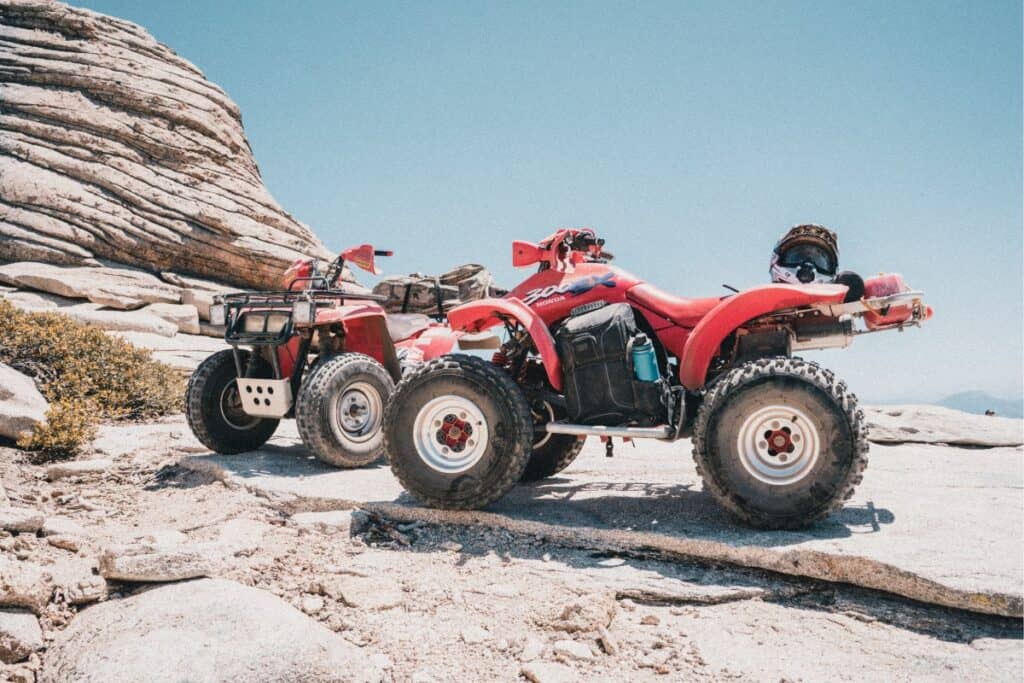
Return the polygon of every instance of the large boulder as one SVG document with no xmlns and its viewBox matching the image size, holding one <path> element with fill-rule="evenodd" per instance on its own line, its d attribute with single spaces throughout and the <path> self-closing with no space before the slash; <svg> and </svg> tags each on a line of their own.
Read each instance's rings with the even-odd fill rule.
<svg viewBox="0 0 1024 683">
<path fill-rule="evenodd" d="M 18 610 L 0 609 L 0 661 L 10 664 L 24 660 L 33 652 L 43 647 L 43 636 L 37 618 L 32 613 Z"/>
<path fill-rule="evenodd" d="M 18 309 L 28 312 L 57 312 L 62 308 L 81 305 L 81 301 L 46 293 L 16 289 L 12 288 L 8 291 L 0 291 L 0 298 L 8 302 Z"/>
<path fill-rule="evenodd" d="M 329 258 L 327 250 L 311 231 L 283 210 L 266 190 L 242 127 L 239 109 L 218 86 L 206 80 L 201 71 L 133 23 L 56 2 L 0 0 L 0 207 L 0 261 L 40 261 L 54 264 L 99 266 L 103 259 L 150 270 L 190 273 L 243 286 L 276 288 L 282 270 L 297 257 Z"/>
<path fill-rule="evenodd" d="M 67 315 L 77 321 L 87 325 L 109 331 L 136 332 L 171 337 L 175 336 L 178 330 L 175 324 L 144 310 L 132 311 L 119 311 L 96 309 L 92 303 L 62 308 L 58 312 Z"/>
<path fill-rule="evenodd" d="M 117 309 L 137 309 L 148 303 L 178 303 L 182 299 L 179 287 L 168 284 L 151 274 L 134 268 L 120 267 L 64 267 L 35 262 L 18 262 L 0 266 L 0 282 L 46 292 L 68 298 L 87 299 L 94 303 Z"/>
<path fill-rule="evenodd" d="M 949 408 L 931 405 L 897 405 L 865 408 L 870 440 L 879 443 L 939 443 L 960 446 L 979 447 L 1018 446 L 1024 444 L 1024 420 L 972 414 Z"/>
<path fill-rule="evenodd" d="M 39 681 L 43 683 L 73 683 L 77 681 L 187 681 L 222 682 L 380 681 L 381 673 L 360 650 L 270 593 L 225 580 L 203 579 L 158 587 L 122 600 L 104 602 L 83 610 L 49 646 Z"/>
<path fill-rule="evenodd" d="M 219 283 L 201 279 L 183 276 L 172 273 L 163 273 L 162 277 L 167 281 L 180 287 L 183 304 L 195 306 L 201 321 L 210 321 L 210 308 L 213 304 L 213 297 L 238 290 L 238 287 L 229 287 Z"/>
<path fill-rule="evenodd" d="M 215 352 L 229 348 L 223 338 L 223 331 L 215 338 L 204 335 L 185 334 L 180 332 L 172 337 L 168 337 L 157 334 L 130 332 L 108 332 L 109 335 L 121 338 L 138 348 L 150 350 L 154 359 L 191 374 L 200 363 Z"/>
<path fill-rule="evenodd" d="M 53 577 L 51 573 L 33 562 L 9 560 L 0 553 L 0 607 L 23 607 L 39 614 L 49 601 L 53 590 Z"/>
<path fill-rule="evenodd" d="M 105 548 L 99 558 L 99 572 L 105 579 L 139 582 L 163 582 L 207 576 L 214 572 L 222 556 L 222 548 L 211 544 L 182 544 L 178 545 L 139 543 L 123 545 L 112 545 Z"/>
<path fill-rule="evenodd" d="M 31 433 L 38 424 L 45 422 L 48 403 L 35 386 L 33 380 L 1 362 L 0 365 L 0 436 L 15 440 L 27 433 Z"/>
<path fill-rule="evenodd" d="M 197 336 L 200 332 L 200 320 L 196 305 L 186 304 L 154 303 L 144 308 L 142 312 L 151 314 L 175 325 L 179 332 Z"/>
</svg>

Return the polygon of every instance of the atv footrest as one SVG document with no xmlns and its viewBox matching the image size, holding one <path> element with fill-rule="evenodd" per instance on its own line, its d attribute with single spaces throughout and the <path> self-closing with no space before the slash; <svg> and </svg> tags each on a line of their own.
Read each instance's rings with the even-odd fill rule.
<svg viewBox="0 0 1024 683">
<path fill-rule="evenodd" d="M 256 417 L 281 418 L 289 412 L 292 404 L 292 393 L 289 379 L 260 379 L 238 378 L 237 382 L 243 410 L 248 414 Z"/>
</svg>

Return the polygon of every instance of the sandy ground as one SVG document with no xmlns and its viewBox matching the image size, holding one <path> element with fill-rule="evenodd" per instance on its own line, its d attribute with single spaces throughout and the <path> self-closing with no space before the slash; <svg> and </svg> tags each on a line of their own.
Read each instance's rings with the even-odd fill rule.
<svg viewBox="0 0 1024 683">
<path fill-rule="evenodd" d="M 312 527 L 274 500 L 178 464 L 199 450 L 188 438 L 174 433 L 177 419 L 136 428 L 134 439 L 121 427 L 103 430 L 95 455 L 114 456 L 116 466 L 101 477 L 46 482 L 42 467 L 25 463 L 16 450 L 2 452 L 2 479 L 13 502 L 77 521 L 88 533 L 77 552 L 54 547 L 42 538 L 24 534 L 3 539 L 3 552 L 59 571 L 70 564 L 91 566 L 103 546 L 153 534 L 181 533 L 191 541 L 212 540 L 239 533 L 249 539 L 224 561 L 217 574 L 278 594 L 360 647 L 396 681 L 523 680 L 526 674 L 542 680 L 673 680 L 697 678 L 716 680 L 1021 680 L 1022 670 L 1021 620 L 988 616 L 912 602 L 875 591 L 739 567 L 666 559 L 655 552 L 618 553 L 559 545 L 539 536 L 474 525 L 395 523 L 374 517 L 358 535 Z M 47 639 L 73 617 L 77 608 L 52 605 L 41 620 Z M 111 600 L 139 589 L 140 585 L 111 583 Z"/>
</svg>

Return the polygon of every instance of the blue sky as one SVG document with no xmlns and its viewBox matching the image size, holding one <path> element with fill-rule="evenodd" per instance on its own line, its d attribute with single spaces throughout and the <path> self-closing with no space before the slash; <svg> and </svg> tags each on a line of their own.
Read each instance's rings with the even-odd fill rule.
<svg viewBox="0 0 1024 683">
<path fill-rule="evenodd" d="M 506 284 L 524 277 L 510 266 L 510 241 L 539 238 L 561 225 L 591 225 L 606 237 L 619 265 L 679 294 L 697 296 L 722 293 L 721 282 L 743 287 L 765 282 L 772 243 L 792 223 L 820 222 L 839 230 L 842 266 L 859 272 L 900 271 L 913 286 L 927 290 L 938 316 L 923 329 L 864 337 L 850 349 L 816 354 L 867 400 L 931 399 L 974 387 L 1009 397 L 1020 395 L 1022 370 L 1022 138 L 1021 7 L 1019 2 L 513 2 L 221 2 L 84 0 L 78 4 L 135 21 L 194 63 L 236 100 L 266 183 L 279 202 L 335 248 L 368 240 L 398 252 L 385 266 L 391 272 L 434 272 L 467 261 L 483 262 Z"/>
</svg>

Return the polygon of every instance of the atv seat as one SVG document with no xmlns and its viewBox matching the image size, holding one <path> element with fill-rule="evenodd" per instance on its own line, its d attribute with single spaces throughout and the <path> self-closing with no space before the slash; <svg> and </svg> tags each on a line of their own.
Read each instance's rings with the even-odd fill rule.
<svg viewBox="0 0 1024 683">
<path fill-rule="evenodd" d="M 635 286 L 626 291 L 627 298 L 638 305 L 662 316 L 683 327 L 692 328 L 696 326 L 704 316 L 720 303 L 721 299 L 717 297 L 694 299 L 681 298 L 663 291 L 652 285 L 644 283 Z"/>
<path fill-rule="evenodd" d="M 407 339 L 419 332 L 426 329 L 430 326 L 431 320 L 425 314 L 411 313 L 400 313 L 396 314 L 387 314 L 386 319 L 386 325 L 390 336 L 393 342 L 396 342 Z"/>
</svg>

